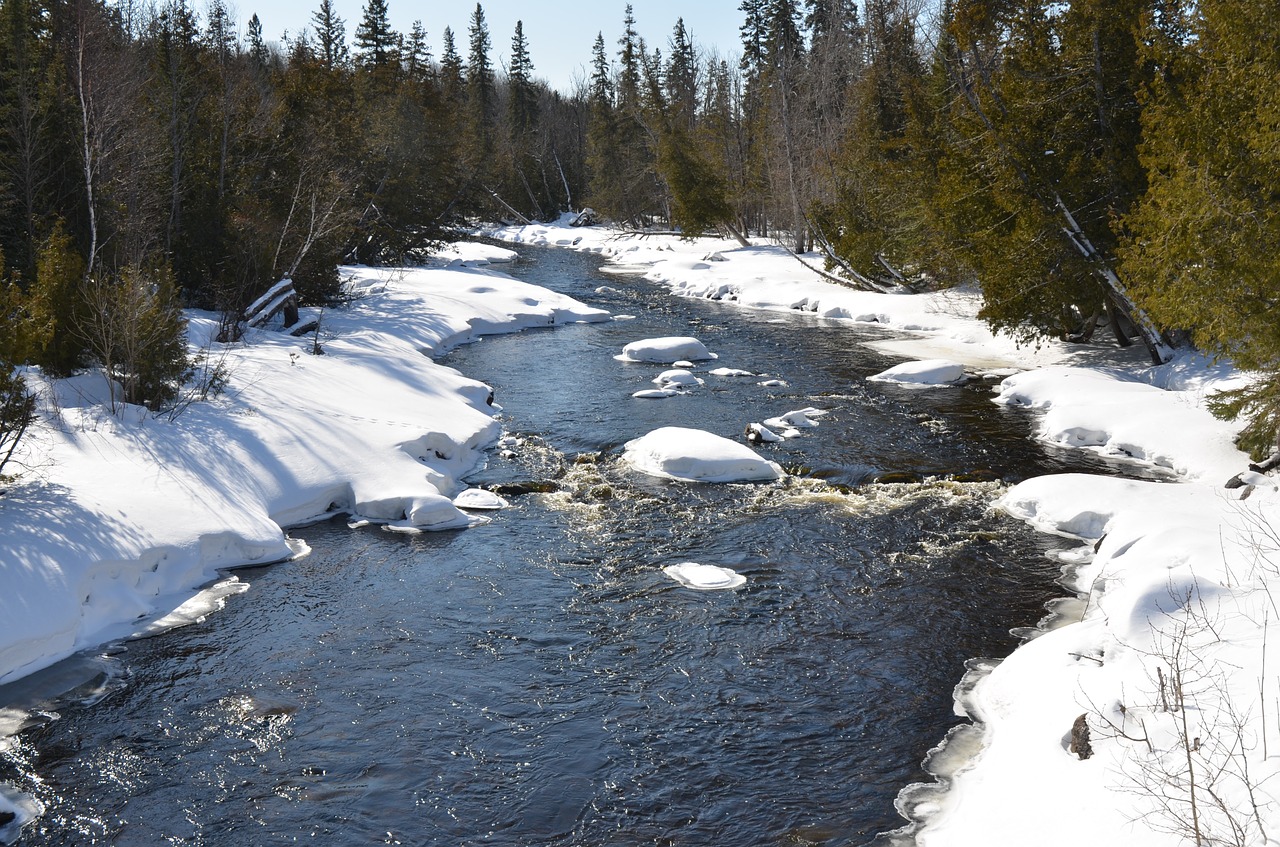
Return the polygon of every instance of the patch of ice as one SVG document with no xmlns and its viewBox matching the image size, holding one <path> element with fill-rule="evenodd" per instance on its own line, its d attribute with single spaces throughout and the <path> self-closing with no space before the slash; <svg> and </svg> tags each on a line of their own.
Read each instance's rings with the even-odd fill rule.
<svg viewBox="0 0 1280 847">
<path fill-rule="evenodd" d="M 612 320 L 619 321 L 634 320 L 636 316 L 628 314 L 617 314 L 612 316 Z"/>
<path fill-rule="evenodd" d="M 740 587 L 746 582 L 746 577 L 731 569 L 712 565 L 707 565 L 691 562 L 686 562 L 662 568 L 665 574 L 685 587 L 697 590 L 722 590 Z"/>
</svg>

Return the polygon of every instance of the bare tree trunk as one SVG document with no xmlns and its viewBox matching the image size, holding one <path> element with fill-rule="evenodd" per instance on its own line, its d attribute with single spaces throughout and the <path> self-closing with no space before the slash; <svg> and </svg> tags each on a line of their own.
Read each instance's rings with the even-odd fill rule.
<svg viewBox="0 0 1280 847">
<path fill-rule="evenodd" d="M 91 82 L 86 78 L 86 42 L 90 35 L 90 25 L 87 19 L 88 11 L 82 6 L 78 14 L 74 63 L 75 86 L 80 111 L 82 135 L 82 162 L 87 211 L 87 218 L 90 240 L 85 272 L 86 282 L 90 279 L 95 267 L 98 247 L 98 231 L 95 194 L 95 169 L 97 161 L 93 141 L 94 126 L 91 117 L 92 95 L 90 89 Z"/>
</svg>

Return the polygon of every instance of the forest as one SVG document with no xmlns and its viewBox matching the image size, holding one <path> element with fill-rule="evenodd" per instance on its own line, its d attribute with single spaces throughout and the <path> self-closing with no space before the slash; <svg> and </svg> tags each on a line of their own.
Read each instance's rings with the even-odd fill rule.
<svg viewBox="0 0 1280 847">
<path fill-rule="evenodd" d="M 475 220 L 546 220 L 583 207 L 618 226 L 771 238 L 797 252 L 818 250 L 832 279 L 886 293 L 971 284 L 983 291 L 985 320 L 1031 344 L 1041 337 L 1143 344 L 1157 365 L 1190 346 L 1259 374 L 1251 387 L 1217 398 L 1217 411 L 1250 419 L 1240 444 L 1260 457 L 1274 449 L 1280 416 L 1280 334 L 1270 313 L 1280 294 L 1280 87 L 1280 16 L 1258 0 L 945 0 L 939 5 L 906 0 L 742 0 L 740 52 L 722 56 L 697 44 L 680 20 L 664 45 L 645 44 L 628 5 L 619 38 L 582 45 L 589 75 L 572 91 L 555 91 L 536 76 L 535 52 L 517 23 L 501 69 L 482 5 L 476 4 L 466 33 L 393 30 L 386 0 L 368 0 L 352 29 L 322 0 L 305 30 L 268 44 L 255 14 L 242 35 L 223 0 L 197 11 L 187 0 L 0 0 L 0 467 L 34 417 L 35 402 L 21 377 L 26 366 L 56 377 L 99 366 L 118 382 L 122 401 L 161 410 L 174 402 L 191 371 L 182 308 L 222 313 L 224 341 L 240 337 L 245 308 L 282 280 L 291 280 L 302 305 L 340 301 L 339 264 L 408 262 Z"/>
</svg>

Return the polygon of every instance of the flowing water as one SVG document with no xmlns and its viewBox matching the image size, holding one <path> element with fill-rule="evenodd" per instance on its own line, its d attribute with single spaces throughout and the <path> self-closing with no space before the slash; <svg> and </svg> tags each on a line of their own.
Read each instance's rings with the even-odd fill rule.
<svg viewBox="0 0 1280 847">
<path fill-rule="evenodd" d="M 859 344 L 886 334 L 797 314 L 752 312 L 717 303 L 675 299 L 646 282 L 600 274 L 596 257 L 560 250 L 527 250 L 510 272 L 635 319 L 493 337 L 456 349 L 446 363 L 494 386 L 507 431 L 520 440 L 508 456 L 494 455 L 471 481 L 523 493 L 482 528 L 410 537 L 333 522 L 294 530 L 315 552 L 299 561 L 237 572 L 252 587 L 204 622 L 70 663 L 88 683 L 44 706 L 0 756 L 0 782 L 39 800 L 46 812 L 22 831 L 22 845 L 274 845 L 278 844 L 729 845 L 861 844 L 902 824 L 893 803 L 903 786 L 922 779 L 921 758 L 957 724 L 951 694 L 969 657 L 1006 655 L 1016 644 L 1008 629 L 1036 623 L 1058 572 L 1033 532 L 988 508 L 1006 484 L 1040 473 L 1084 468 L 1084 458 L 1048 454 L 1029 439 L 1030 418 L 992 404 L 989 385 L 913 391 L 863 380 L 892 363 Z M 654 480 L 629 471 L 618 459 L 621 444 L 658 426 L 684 424 L 735 437 L 747 423 L 808 406 L 831 410 L 817 429 L 761 451 L 794 472 L 784 484 L 708 486 Z M 630 399 L 663 368 L 613 360 L 627 341 L 662 335 L 697 335 L 727 365 L 786 380 L 786 387 L 761 387 L 761 378 L 713 378 L 689 395 L 660 401 Z M 748 579 L 737 591 L 697 592 L 668 580 L 661 567 L 687 560 L 732 567 Z"/>
</svg>

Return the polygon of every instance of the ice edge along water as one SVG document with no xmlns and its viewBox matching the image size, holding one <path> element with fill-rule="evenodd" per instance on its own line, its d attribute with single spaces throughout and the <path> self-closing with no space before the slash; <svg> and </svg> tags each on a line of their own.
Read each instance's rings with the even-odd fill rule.
<svg viewBox="0 0 1280 847">
<path fill-rule="evenodd" d="M 1015 651 L 1002 662 L 972 659 L 956 691 L 957 715 L 973 719 L 929 753 L 928 767 L 944 784 L 909 787 L 899 807 L 913 823 L 881 838 L 884 844 L 955 845 L 1173 845 L 1221 831 L 1242 833 L 1240 842 L 1259 845 L 1280 828 L 1280 674 L 1266 666 L 1265 644 L 1280 635 L 1270 603 L 1280 577 L 1280 503 L 1272 478 L 1248 474 L 1241 489 L 1222 486 L 1248 462 L 1232 443 L 1238 426 L 1216 420 L 1206 411 L 1205 396 L 1250 377 L 1191 354 L 1154 369 L 1135 354 L 1049 342 L 1022 350 L 1008 337 L 994 335 L 977 319 L 978 295 L 964 290 L 913 296 L 873 294 L 833 285 L 804 270 L 787 251 L 762 243 L 744 249 L 727 240 L 667 238 L 538 225 L 490 230 L 488 234 L 509 242 L 567 247 L 599 253 L 619 272 L 642 274 L 675 294 L 726 301 L 746 308 L 805 312 L 821 318 L 882 325 L 902 337 L 869 345 L 887 354 L 920 361 L 869 376 L 907 388 L 949 386 L 970 373 L 998 382 L 996 402 L 1037 411 L 1038 437 L 1059 449 L 1084 450 L 1164 476 L 1168 483 L 1071 474 L 1030 479 L 1008 490 L 996 505 L 1005 512 L 1064 540 L 1062 584 L 1080 600 L 1054 602 L 1049 620 Z M 1174 718 L 1192 710 L 1165 710 L 1157 668 L 1192 657 L 1214 669 L 1191 694 L 1195 717 L 1182 729 Z M 1198 758 L 1203 773 L 1217 773 L 1212 795 L 1199 794 L 1198 820 L 1193 821 L 1180 763 Z M 1081 760 L 1070 749 L 1072 730 L 1082 713 L 1093 734 L 1093 757 Z M 1167 655 L 1178 633 L 1188 634 L 1181 657 Z M 1157 794 L 1174 785 L 1169 804 Z"/>
</svg>

